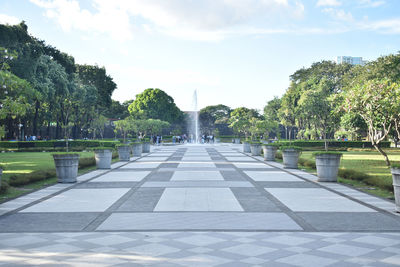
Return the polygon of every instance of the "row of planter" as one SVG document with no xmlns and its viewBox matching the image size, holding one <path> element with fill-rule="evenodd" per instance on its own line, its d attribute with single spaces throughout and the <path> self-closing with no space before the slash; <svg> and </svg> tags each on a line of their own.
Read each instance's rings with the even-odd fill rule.
<svg viewBox="0 0 400 267">
<path fill-rule="evenodd" d="M 315 153 L 316 160 L 317 172 L 318 177 L 318 181 L 325 182 L 336 182 L 337 178 L 338 170 L 342 154 L 340 153 L 325 152 Z M 264 160 L 267 161 L 275 161 L 275 156 L 277 149 L 278 151 L 279 146 L 272 144 L 266 144 L 255 142 L 243 142 L 243 152 L 250 153 L 254 156 L 261 156 L 261 149 L 263 150 Z M 281 147 L 284 168 L 293 169 L 298 169 L 298 160 L 301 153 L 301 149 L 294 147 Z"/>
<path fill-rule="evenodd" d="M 78 168 L 79 162 L 79 154 L 69 153 L 65 153 L 63 154 L 53 154 L 56 170 L 58 182 L 63 183 L 73 183 L 77 181 Z M 117 146 L 119 158 L 120 161 L 129 161 L 131 156 L 136 157 L 140 157 L 144 153 L 150 153 L 150 145 L 149 141 L 144 143 L 140 143 L 122 144 Z M 111 169 L 112 153 L 112 148 L 100 148 L 94 150 L 96 165 L 97 169 Z"/>
<path fill-rule="evenodd" d="M 320 182 L 337 182 L 337 178 L 340 162 L 342 155 L 341 153 L 331 152 L 318 152 L 314 154 L 316 161 L 316 165 L 318 180 Z M 271 144 L 265 144 L 254 142 L 243 142 L 243 152 L 250 153 L 254 156 L 260 156 L 262 147 L 265 161 L 275 161 L 275 156 L 279 146 Z M 298 169 L 298 160 L 302 149 L 294 147 L 280 147 L 282 154 L 284 168 L 291 169 Z M 396 211 L 400 213 L 400 165 L 392 164 L 391 170 L 393 182 L 394 192 L 396 207 Z"/>
</svg>

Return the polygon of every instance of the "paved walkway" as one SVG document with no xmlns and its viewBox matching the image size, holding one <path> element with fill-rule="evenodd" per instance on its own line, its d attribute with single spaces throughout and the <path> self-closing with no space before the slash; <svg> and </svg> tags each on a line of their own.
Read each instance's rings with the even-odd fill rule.
<svg viewBox="0 0 400 267">
<path fill-rule="evenodd" d="M 58 184 L 0 205 L 0 264 L 19 266 L 46 264 L 53 265 L 133 266 L 137 265 L 168 266 L 390 266 L 400 265 L 400 217 L 394 211 L 393 203 L 338 184 L 316 182 L 316 177 L 299 170 L 285 170 L 280 163 L 262 161 L 262 157 L 252 157 L 241 152 L 241 146 L 229 145 L 195 145 L 155 147 L 151 153 L 139 158 L 132 158 L 129 163 L 120 162 L 113 165 L 111 170 L 98 170 L 79 177 L 77 185 Z"/>
</svg>

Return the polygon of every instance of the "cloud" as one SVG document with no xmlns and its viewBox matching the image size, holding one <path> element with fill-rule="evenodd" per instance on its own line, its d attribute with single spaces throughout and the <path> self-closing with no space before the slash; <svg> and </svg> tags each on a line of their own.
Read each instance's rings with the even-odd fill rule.
<svg viewBox="0 0 400 267">
<path fill-rule="evenodd" d="M 81 8 L 77 0 L 29 0 L 34 4 L 45 9 L 45 15 L 58 23 L 64 31 L 78 30 L 88 32 L 109 34 L 114 38 L 122 41 L 132 39 L 135 29 L 141 29 L 147 32 L 159 32 L 184 39 L 205 40 L 220 40 L 231 34 L 235 28 L 239 28 L 261 21 L 267 23 L 266 28 L 274 28 L 276 19 L 280 21 L 302 18 L 304 11 L 304 5 L 298 0 L 215 0 L 193 1 L 169 0 L 92 0 L 92 10 Z"/>
<path fill-rule="evenodd" d="M 376 31 L 385 34 L 400 34 L 400 18 L 395 18 L 397 19 L 382 20 L 367 22 L 369 21 L 365 21 L 359 24 L 360 28 L 365 30 Z"/>
<path fill-rule="evenodd" d="M 16 17 L 11 16 L 3 14 L 0 14 L 0 24 L 6 24 L 13 25 L 18 24 L 22 21 Z"/>
<path fill-rule="evenodd" d="M 340 6 L 342 3 L 337 0 L 318 0 L 317 4 L 315 5 L 320 6 Z"/>
<path fill-rule="evenodd" d="M 358 0 L 360 6 L 366 8 L 373 8 L 381 6 L 387 3 L 385 2 L 387 1 L 381 0 Z"/>
<path fill-rule="evenodd" d="M 350 22 L 355 20 L 354 19 L 351 13 L 352 12 L 347 12 L 341 9 L 327 8 L 326 8 L 322 10 L 323 12 L 328 14 L 332 17 L 337 20 Z"/>
</svg>

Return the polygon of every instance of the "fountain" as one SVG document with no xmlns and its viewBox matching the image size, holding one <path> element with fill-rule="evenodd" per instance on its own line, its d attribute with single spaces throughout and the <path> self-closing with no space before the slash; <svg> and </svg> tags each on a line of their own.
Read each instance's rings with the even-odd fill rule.
<svg viewBox="0 0 400 267">
<path fill-rule="evenodd" d="M 192 106 L 192 110 L 190 113 L 190 121 L 188 122 L 188 126 L 189 136 L 193 137 L 192 139 L 192 143 L 199 143 L 199 134 L 200 136 L 198 117 L 199 119 L 199 114 L 197 102 L 197 90 L 195 90 L 193 94 Z"/>
</svg>

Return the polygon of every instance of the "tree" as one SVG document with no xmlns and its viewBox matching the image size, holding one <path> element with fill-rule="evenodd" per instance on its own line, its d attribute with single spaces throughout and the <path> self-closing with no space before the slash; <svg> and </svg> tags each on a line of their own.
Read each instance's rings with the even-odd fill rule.
<svg viewBox="0 0 400 267">
<path fill-rule="evenodd" d="M 217 105 L 207 106 L 199 111 L 199 120 L 200 124 L 201 132 L 206 132 L 211 133 L 215 131 L 216 124 L 225 124 L 228 122 L 230 115 L 231 111 L 230 107 L 221 104 Z"/>
<path fill-rule="evenodd" d="M 95 86 L 97 89 L 97 101 L 96 106 L 104 108 L 108 108 L 112 103 L 111 96 L 113 92 L 117 87 L 112 78 L 106 73 L 106 69 L 103 67 L 94 66 L 90 65 L 76 65 L 76 71 L 80 80 L 85 84 Z"/>
<path fill-rule="evenodd" d="M 95 132 L 98 131 L 102 139 L 103 139 L 104 134 L 104 130 L 106 125 L 108 121 L 106 117 L 102 115 L 100 115 L 95 119 L 93 120 L 91 124 L 91 128 L 93 132 L 93 138 L 95 138 Z"/>
<path fill-rule="evenodd" d="M 6 124 L 10 126 L 15 122 L 15 120 L 25 115 L 31 106 L 30 99 L 32 99 L 35 93 L 30 84 L 26 81 L 18 77 L 9 71 L 9 65 L 8 63 L 16 57 L 15 51 L 10 51 L 0 46 L 0 120 L 6 120 Z M 6 130 L 4 126 L 0 126 L 0 138 L 5 136 Z"/>
<path fill-rule="evenodd" d="M 307 82 L 309 85 L 309 89 L 303 92 L 299 100 L 299 108 L 307 112 L 307 117 L 308 123 L 315 125 L 316 129 L 320 131 L 325 142 L 325 150 L 328 151 L 328 146 L 327 137 L 329 133 L 333 133 L 338 127 L 340 120 L 340 115 L 337 111 L 336 105 L 337 107 L 340 102 L 333 98 L 335 96 L 332 92 L 332 83 L 323 79 L 316 83 L 315 84 L 315 80 L 310 80 Z"/>
<path fill-rule="evenodd" d="M 132 128 L 132 124 L 131 121 L 132 119 L 128 117 L 122 120 L 116 121 L 114 122 L 115 126 L 115 128 L 116 132 L 120 132 L 120 133 L 123 137 L 123 142 L 126 143 L 126 139 L 129 132 Z"/>
<path fill-rule="evenodd" d="M 250 128 L 251 124 L 250 120 L 254 118 L 256 119 L 260 119 L 261 117 L 259 113 L 255 110 L 253 109 L 249 109 L 245 107 L 240 107 L 233 110 L 230 115 L 229 123 L 230 123 L 229 127 L 230 127 L 238 134 L 244 134 L 247 139 L 250 132 Z"/>
<path fill-rule="evenodd" d="M 264 116 L 266 120 L 272 121 L 279 122 L 279 118 L 278 113 L 279 115 L 279 109 L 281 108 L 281 104 L 282 100 L 279 98 L 275 96 L 274 99 L 270 100 L 264 108 Z"/>
<path fill-rule="evenodd" d="M 136 99 L 129 105 L 128 109 L 131 115 L 135 119 L 157 119 L 171 123 L 182 123 L 184 118 L 183 113 L 175 104 L 173 98 L 160 89 L 149 88 L 145 90 L 140 94 L 136 95 Z"/>
<path fill-rule="evenodd" d="M 390 162 L 387 155 L 380 146 L 380 144 L 387 136 L 394 126 L 394 122 L 400 113 L 400 107 L 398 103 L 400 103 L 400 86 L 397 84 L 388 80 L 382 80 L 378 79 L 363 82 L 347 90 L 344 95 L 344 107 L 347 112 L 351 112 L 360 115 L 368 126 L 368 136 L 374 148 L 382 154 L 385 159 L 387 166 L 390 166 Z"/>
</svg>

